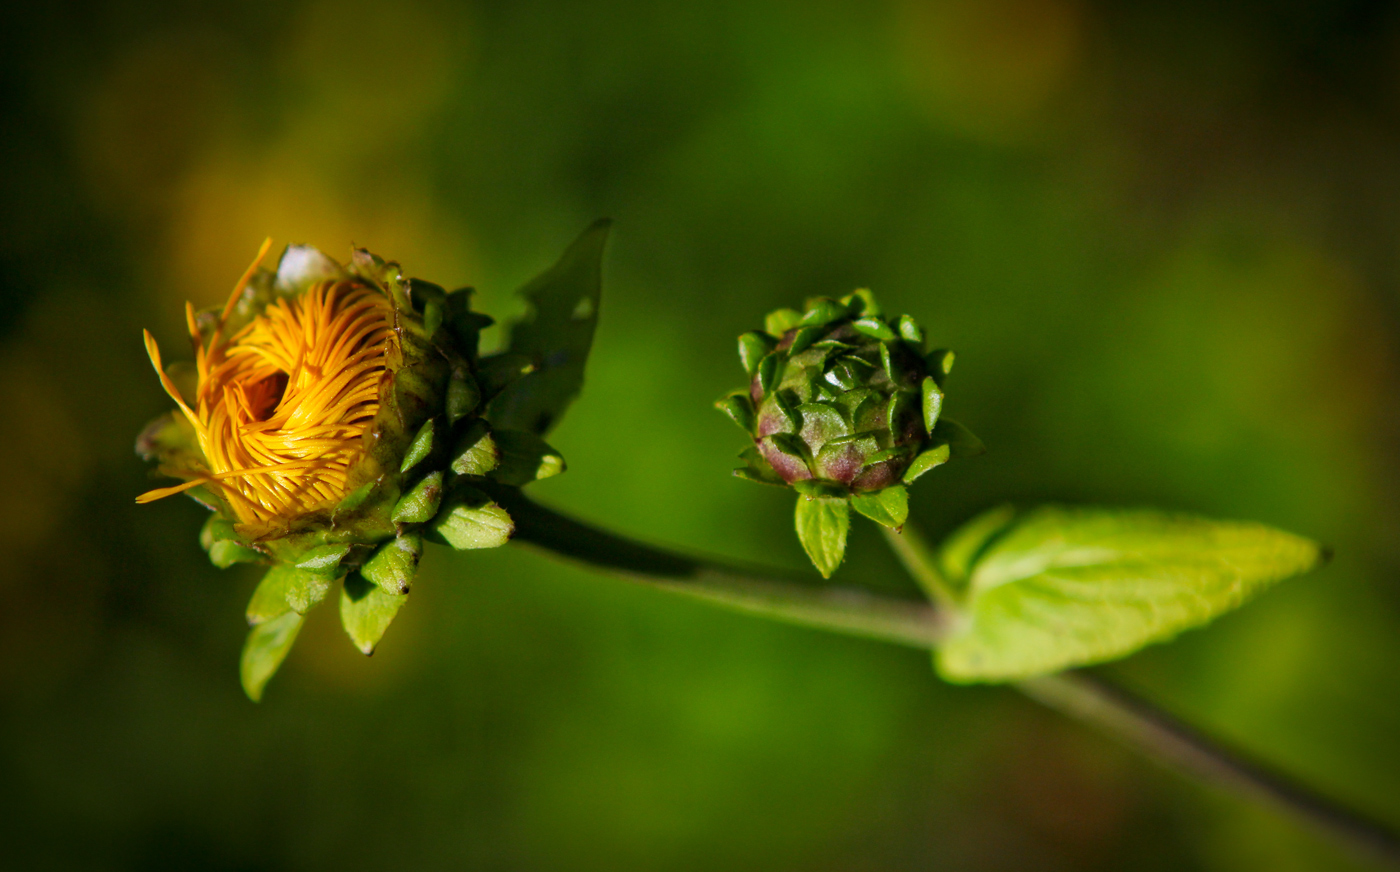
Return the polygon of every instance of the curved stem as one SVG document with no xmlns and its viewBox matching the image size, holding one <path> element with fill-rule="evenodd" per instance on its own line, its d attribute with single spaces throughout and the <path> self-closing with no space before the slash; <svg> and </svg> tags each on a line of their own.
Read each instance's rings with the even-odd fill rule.
<svg viewBox="0 0 1400 872">
<path fill-rule="evenodd" d="M 734 609 L 787 622 L 926 649 L 933 648 L 946 629 L 938 611 L 924 604 L 854 589 L 827 586 L 769 569 L 746 568 L 707 558 L 687 556 L 601 531 L 532 502 L 516 489 L 499 488 L 492 493 L 517 522 L 515 538 L 627 578 Z M 1034 678 L 1014 686 L 1028 697 L 1092 726 L 1176 769 L 1266 803 L 1320 829 L 1354 851 L 1400 870 L 1400 836 L 1389 827 L 1342 805 L 1216 741 L 1160 709 L 1101 678 L 1078 672 Z M 932 550 L 911 526 L 888 538 L 901 560 L 934 600 L 951 602 L 951 593 L 932 559 Z"/>
</svg>

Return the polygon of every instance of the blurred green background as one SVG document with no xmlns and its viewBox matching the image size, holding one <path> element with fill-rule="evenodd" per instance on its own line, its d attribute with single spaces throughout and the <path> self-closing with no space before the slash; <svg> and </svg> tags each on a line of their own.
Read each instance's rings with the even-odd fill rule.
<svg viewBox="0 0 1400 872">
<path fill-rule="evenodd" d="M 202 510 L 186 499 L 134 506 L 149 478 L 131 450 L 136 431 L 168 405 L 142 352 L 144 326 L 177 358 L 184 305 L 221 302 L 265 234 L 343 254 L 362 244 L 443 285 L 475 284 L 485 311 L 519 312 L 510 291 L 549 264 L 594 216 L 617 219 L 587 390 L 553 437 L 572 469 L 534 488 L 536 498 L 644 539 L 801 567 L 788 496 L 728 476 L 743 437 L 709 404 L 742 380 L 733 340 L 775 306 L 867 285 L 959 353 L 948 404 L 993 450 L 928 476 L 915 491 L 914 513 L 933 534 L 1006 499 L 1144 504 L 1269 522 L 1335 545 L 1331 567 L 1282 585 L 1239 613 L 1110 668 L 1122 682 L 1369 812 L 1400 822 L 1400 465 L 1400 19 L 1393 5 L 1364 2 L 709 2 L 170 2 L 46 4 L 9 8 L 0 75 L 0 767 L 0 864 L 9 869 L 1318 870 L 1357 868 L 1329 845 L 1272 813 L 1177 778 L 1007 690 L 942 686 L 919 653 L 760 622 L 604 578 L 515 546 L 488 553 L 431 553 L 410 602 L 372 660 L 352 650 L 329 607 L 317 612 L 261 706 L 242 697 L 236 666 L 255 569 L 213 570 L 196 542 Z M 875 532 L 862 523 L 838 580 L 907 590 Z"/>
</svg>

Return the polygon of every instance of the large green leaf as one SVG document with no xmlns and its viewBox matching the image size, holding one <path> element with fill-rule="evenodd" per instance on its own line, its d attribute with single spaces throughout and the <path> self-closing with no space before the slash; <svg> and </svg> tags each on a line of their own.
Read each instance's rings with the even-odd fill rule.
<svg viewBox="0 0 1400 872">
<path fill-rule="evenodd" d="M 525 317 L 512 326 L 508 353 L 532 358 L 536 368 L 502 391 L 488 406 L 486 417 L 497 427 L 543 434 L 553 427 L 581 388 L 586 363 L 596 327 L 601 295 L 601 261 L 611 222 L 601 218 L 584 231 L 553 267 L 527 284 L 520 292 L 530 307 Z"/>
<path fill-rule="evenodd" d="M 1219 521 L 1155 511 L 1046 506 L 1012 519 L 1002 511 L 975 519 L 945 542 L 939 561 L 963 599 L 963 612 L 935 653 L 938 671 L 953 682 L 1004 682 L 1117 658 L 1214 619 L 1274 582 L 1312 569 L 1324 554 L 1315 542 L 1256 523 Z"/>
</svg>

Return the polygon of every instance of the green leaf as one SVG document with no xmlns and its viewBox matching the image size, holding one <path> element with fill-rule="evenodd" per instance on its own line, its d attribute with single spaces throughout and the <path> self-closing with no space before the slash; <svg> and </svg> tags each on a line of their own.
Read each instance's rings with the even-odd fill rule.
<svg viewBox="0 0 1400 872">
<path fill-rule="evenodd" d="M 440 469 L 427 475 L 399 499 L 392 510 L 391 519 L 396 523 L 424 523 L 436 514 L 442 498 L 444 473 Z"/>
<path fill-rule="evenodd" d="M 965 458 L 978 456 L 986 452 L 986 446 L 979 438 L 964 426 L 957 422 L 946 418 L 941 418 L 930 435 L 930 442 L 949 444 L 951 458 Z"/>
<path fill-rule="evenodd" d="M 857 512 L 878 523 L 896 530 L 900 530 L 908 519 L 908 502 L 907 491 L 903 485 L 890 485 L 877 492 L 857 493 L 852 497 L 851 505 Z"/>
<path fill-rule="evenodd" d="M 746 372 L 752 375 L 763 357 L 773 350 L 777 343 L 773 337 L 756 331 L 742 334 L 738 340 L 740 360 Z"/>
<path fill-rule="evenodd" d="M 352 573 L 344 581 L 340 603 L 340 615 L 343 626 L 355 646 L 366 655 L 371 655 L 390 624 L 407 599 L 407 594 L 392 594 Z"/>
<path fill-rule="evenodd" d="M 938 555 L 939 568 L 948 584 L 959 591 L 964 587 L 973 565 L 984 549 L 996 536 L 1008 528 L 1017 515 L 1016 509 L 1010 505 L 1004 505 L 984 512 L 966 523 L 948 536 L 941 545 Z"/>
<path fill-rule="evenodd" d="M 799 538 L 810 559 L 823 577 L 829 578 L 843 559 L 849 525 L 849 506 L 845 498 L 819 497 L 813 498 L 802 496 L 797 500 L 796 515 L 796 527 Z"/>
<path fill-rule="evenodd" d="M 211 563 L 218 568 L 224 569 L 239 563 L 261 561 L 263 554 L 232 539 L 222 539 L 212 543 L 208 550 Z"/>
<path fill-rule="evenodd" d="M 380 546 L 361 568 L 359 574 L 389 593 L 397 595 L 408 593 L 422 550 L 422 537 L 410 531 Z"/>
<path fill-rule="evenodd" d="M 303 614 L 324 598 L 335 578 L 334 574 L 306 570 L 284 563 L 278 563 L 267 571 L 251 598 L 246 611 L 247 622 L 255 625 L 274 619 L 290 610 Z"/>
<path fill-rule="evenodd" d="M 493 437 L 500 452 L 500 463 L 491 473 L 492 477 L 503 483 L 517 487 L 562 473 L 566 467 L 564 458 L 541 438 L 533 433 L 522 431 L 496 430 Z"/>
<path fill-rule="evenodd" d="M 447 544 L 458 550 L 499 547 L 507 542 L 514 531 L 514 525 L 508 513 L 480 491 L 470 488 L 459 488 L 449 499 L 431 525 L 433 534 Z"/>
<path fill-rule="evenodd" d="M 880 316 L 882 311 L 874 295 L 869 289 L 862 288 L 856 290 L 851 294 L 841 298 L 840 302 L 848 307 L 852 313 L 870 316 Z"/>
<path fill-rule="evenodd" d="M 758 378 L 760 387 L 763 394 L 769 394 L 777 384 L 783 355 L 778 351 L 767 355 L 760 362 L 758 366 Z"/>
<path fill-rule="evenodd" d="M 924 357 L 927 370 L 935 379 L 941 387 L 954 364 L 954 353 L 947 349 L 936 349 Z"/>
<path fill-rule="evenodd" d="M 807 301 L 807 309 L 802 318 L 801 323 L 805 326 L 820 326 L 849 316 L 850 311 L 846 306 L 835 300 L 827 298 L 815 298 Z"/>
<path fill-rule="evenodd" d="M 462 370 L 453 371 L 448 383 L 445 399 L 445 411 L 450 425 L 455 425 L 457 421 L 474 411 L 479 404 L 482 397 L 480 388 L 474 378 L 468 373 Z"/>
<path fill-rule="evenodd" d="M 873 317 L 863 317 L 852 322 L 852 327 L 857 331 L 863 334 L 886 342 L 893 341 L 897 338 L 896 334 L 883 320 Z"/>
<path fill-rule="evenodd" d="M 485 422 L 477 420 L 460 436 L 452 453 L 453 457 L 450 468 L 460 475 L 483 476 L 497 467 L 500 459 L 500 451 Z"/>
<path fill-rule="evenodd" d="M 335 514 L 352 511 L 364 504 L 376 486 L 377 482 L 371 481 L 362 485 L 351 492 L 338 503 L 335 509 Z"/>
<path fill-rule="evenodd" d="M 932 434 L 937 424 L 942 409 L 944 394 L 932 376 L 926 376 L 922 383 L 922 409 L 924 426 L 927 433 Z"/>
<path fill-rule="evenodd" d="M 787 487 L 786 483 L 771 466 L 756 447 L 751 445 L 740 454 L 741 459 L 745 461 L 746 466 L 734 470 L 734 474 L 738 477 L 758 483 Z"/>
<path fill-rule="evenodd" d="M 490 403 L 486 417 L 501 428 L 543 434 L 552 428 L 581 389 L 587 359 L 593 340 L 600 306 L 602 273 L 602 259 L 611 222 L 605 218 L 595 222 L 574 241 L 556 264 L 519 291 L 530 307 L 525 317 L 511 327 L 509 352 L 531 356 L 539 367 L 505 390 Z"/>
<path fill-rule="evenodd" d="M 1318 566 L 1323 552 L 1315 542 L 1256 523 L 1219 521 L 1155 511 L 1046 506 L 1014 519 L 973 557 L 965 584 L 963 613 L 936 652 L 937 668 L 946 680 L 957 682 L 1004 682 L 1115 659 L 1213 619 L 1273 583 Z M 979 533 L 958 531 L 940 562 L 957 565 L 968 540 L 977 540 Z M 982 517 L 972 523 L 991 524 Z"/>
<path fill-rule="evenodd" d="M 351 551 L 351 545 L 343 543 L 332 543 L 308 549 L 296 563 L 298 569 L 323 575 L 337 575 L 341 560 Z"/>
<path fill-rule="evenodd" d="M 906 471 L 903 477 L 904 484 L 911 484 L 918 478 L 930 470 L 948 461 L 951 455 L 951 447 L 945 443 L 923 452 L 916 456 Z"/>
<path fill-rule="evenodd" d="M 789 357 L 798 354 L 812 346 L 821 336 L 828 332 L 826 326 L 806 326 L 799 329 L 794 333 L 792 341 L 786 350 Z"/>
<path fill-rule="evenodd" d="M 456 337 L 463 354 L 470 358 L 477 356 L 480 331 L 493 324 L 495 320 L 484 314 L 470 311 L 470 301 L 474 290 L 470 288 L 462 288 L 450 292 L 445 298 L 445 316 L 447 326 Z"/>
<path fill-rule="evenodd" d="M 787 331 L 796 327 L 802 322 L 802 313 L 792 309 L 783 308 L 769 313 L 765 319 L 765 331 L 774 337 L 780 339 Z"/>
<path fill-rule="evenodd" d="M 747 433 L 753 434 L 755 423 L 755 411 L 751 400 L 746 391 L 739 391 L 726 396 L 715 403 L 716 407 L 727 415 L 742 429 Z"/>
<path fill-rule="evenodd" d="M 255 702 L 260 701 L 265 685 L 276 672 L 290 650 L 302 625 L 303 616 L 295 612 L 287 612 L 279 617 L 254 626 L 247 636 L 240 660 L 240 675 L 243 688 L 250 699 Z"/>
<path fill-rule="evenodd" d="M 906 314 L 900 316 L 897 322 L 898 332 L 903 339 L 917 348 L 921 348 L 924 342 L 924 333 L 922 328 L 912 316 Z"/>
</svg>

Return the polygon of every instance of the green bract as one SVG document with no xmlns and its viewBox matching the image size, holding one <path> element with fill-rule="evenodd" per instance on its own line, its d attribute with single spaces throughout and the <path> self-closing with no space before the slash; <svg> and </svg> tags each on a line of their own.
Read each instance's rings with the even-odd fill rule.
<svg viewBox="0 0 1400 872">
<path fill-rule="evenodd" d="M 828 577 L 843 559 L 850 507 L 877 522 L 898 530 L 907 518 L 906 485 L 952 457 L 980 454 L 984 447 L 967 429 L 943 416 L 944 384 L 953 362 L 952 351 L 927 349 L 924 331 L 911 316 L 883 317 L 872 293 L 863 289 L 840 299 L 810 299 L 802 312 L 783 308 L 768 315 L 764 328 L 739 337 L 739 357 L 751 380 L 747 388 L 730 394 L 717 403 L 753 440 L 736 475 L 753 481 L 792 487 L 800 493 L 796 522 L 799 537 L 817 569 Z"/>
<path fill-rule="evenodd" d="M 358 249 L 345 267 L 306 245 L 286 248 L 275 271 L 251 271 L 227 309 L 190 316 L 199 352 L 199 384 L 167 387 L 183 408 L 151 423 L 138 439 L 137 452 L 186 484 L 145 495 L 148 500 L 182 488 L 212 511 L 199 537 L 212 562 L 221 567 L 247 562 L 269 565 L 246 610 L 252 627 L 242 657 L 243 686 L 255 701 L 288 652 L 307 611 L 339 588 L 341 621 L 357 648 L 371 653 L 408 596 L 425 540 L 465 549 L 497 547 L 511 538 L 515 523 L 492 495 L 563 472 L 564 460 L 541 437 L 578 392 L 598 310 L 601 254 L 609 225 L 600 221 L 583 234 L 556 266 L 523 289 L 531 308 L 501 352 L 485 357 L 478 354 L 479 334 L 493 319 L 470 310 L 471 288 L 447 292 L 437 285 L 404 276 L 398 265 Z M 221 398 L 241 391 L 242 428 L 260 438 L 269 434 L 278 407 L 290 396 L 286 372 L 223 389 L 218 362 L 245 351 L 229 352 L 271 308 L 350 288 L 358 310 L 378 306 L 386 321 L 375 336 L 388 335 L 372 368 L 364 363 L 368 351 L 341 348 L 342 368 L 315 374 L 328 385 L 323 406 L 330 417 L 358 379 L 375 379 L 359 389 L 375 403 L 372 420 L 296 421 L 305 431 L 278 431 L 290 445 L 332 443 L 329 433 L 357 433 L 329 447 L 354 460 L 332 470 L 310 458 L 224 474 L 222 442 L 242 439 L 218 429 Z M 297 488 L 331 490 L 331 500 L 290 499 Z M 331 329 L 324 344 L 341 341 Z"/>
</svg>

